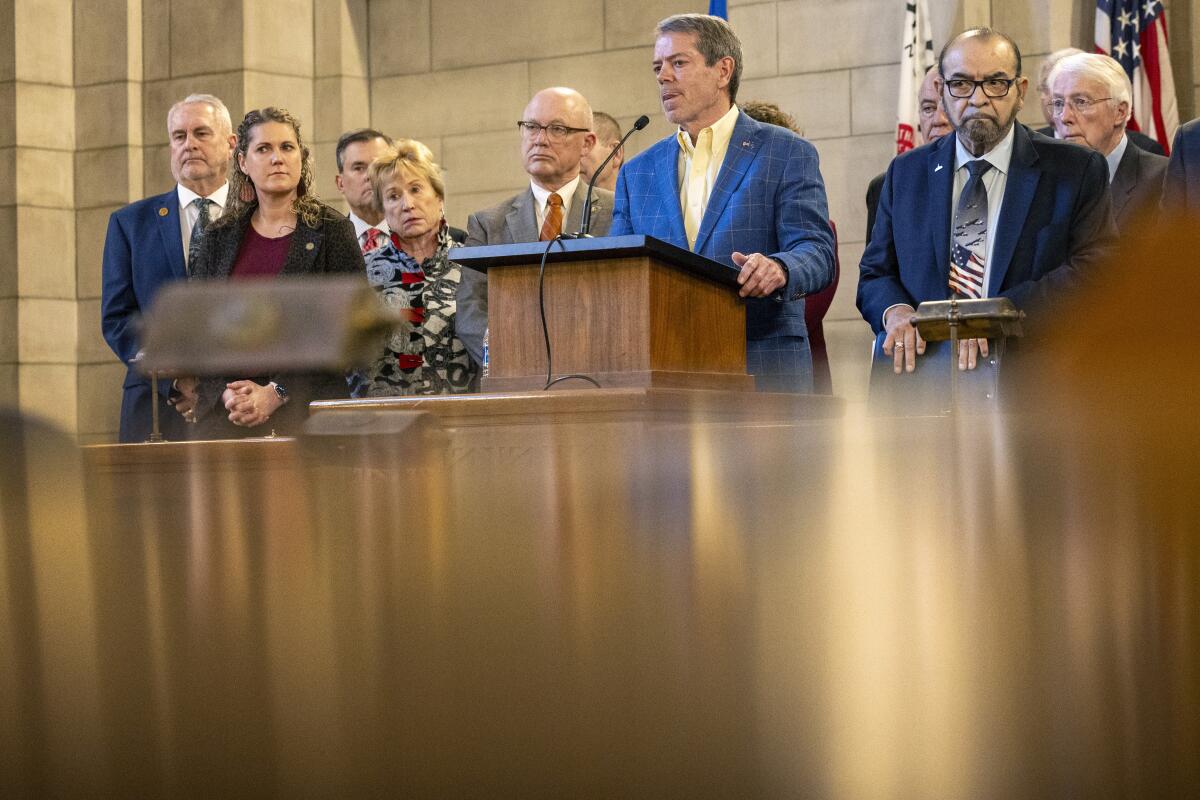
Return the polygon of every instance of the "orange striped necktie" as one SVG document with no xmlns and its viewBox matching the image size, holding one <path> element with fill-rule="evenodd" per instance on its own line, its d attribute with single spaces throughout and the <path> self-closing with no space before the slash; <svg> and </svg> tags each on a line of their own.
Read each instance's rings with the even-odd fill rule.
<svg viewBox="0 0 1200 800">
<path fill-rule="evenodd" d="M 539 239 L 543 241 L 548 241 L 558 236 L 562 231 L 563 215 L 562 210 L 563 202 L 561 197 L 556 193 L 551 193 L 547 199 L 545 219 L 542 226 Z"/>
</svg>

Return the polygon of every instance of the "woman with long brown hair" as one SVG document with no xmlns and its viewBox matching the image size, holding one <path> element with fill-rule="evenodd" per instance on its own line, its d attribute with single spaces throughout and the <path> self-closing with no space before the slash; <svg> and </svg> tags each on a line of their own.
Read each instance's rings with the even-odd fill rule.
<svg viewBox="0 0 1200 800">
<path fill-rule="evenodd" d="M 248 112 L 239 126 L 229 185 L 229 197 L 223 215 L 205 230 L 192 269 L 193 279 L 222 280 L 283 279 L 290 277 L 339 273 L 364 274 L 363 260 L 349 219 L 317 200 L 313 187 L 310 152 L 301 139 L 299 122 L 284 109 L 269 107 Z M 198 423 L 199 438 L 224 438 L 293 430 L 307 415 L 308 401 L 347 396 L 344 377 L 292 374 L 180 382 L 183 399 L 175 405 L 185 418 Z"/>
</svg>

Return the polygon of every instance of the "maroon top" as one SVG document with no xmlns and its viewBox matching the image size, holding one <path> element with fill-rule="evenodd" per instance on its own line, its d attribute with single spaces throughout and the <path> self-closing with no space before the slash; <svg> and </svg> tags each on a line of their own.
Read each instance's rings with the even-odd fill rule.
<svg viewBox="0 0 1200 800">
<path fill-rule="evenodd" d="M 285 262 L 292 239 L 292 233 L 276 238 L 267 238 L 257 233 L 252 225 L 248 225 L 232 269 L 231 278 L 238 279 L 275 277 L 280 273 Z"/>
</svg>

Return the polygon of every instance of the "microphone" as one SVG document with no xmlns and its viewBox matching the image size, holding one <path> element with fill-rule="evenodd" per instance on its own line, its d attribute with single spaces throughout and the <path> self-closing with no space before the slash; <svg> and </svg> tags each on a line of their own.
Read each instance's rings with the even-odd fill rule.
<svg viewBox="0 0 1200 800">
<path fill-rule="evenodd" d="M 650 122 L 648 115 L 641 115 L 633 124 L 630 130 L 625 134 L 617 145 L 595 171 L 589 183 L 583 211 L 581 228 L 574 238 L 590 238 L 591 212 L 591 204 L 594 187 L 597 180 L 617 152 L 621 149 L 632 134 L 645 128 Z"/>
</svg>

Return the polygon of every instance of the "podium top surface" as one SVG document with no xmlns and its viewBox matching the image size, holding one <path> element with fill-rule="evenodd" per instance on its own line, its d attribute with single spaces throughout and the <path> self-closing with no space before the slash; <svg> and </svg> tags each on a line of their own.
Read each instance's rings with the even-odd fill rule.
<svg viewBox="0 0 1200 800">
<path fill-rule="evenodd" d="M 650 255 L 726 286 L 737 288 L 738 269 L 683 249 L 651 236 L 629 235 L 623 236 L 559 240 L 555 242 L 547 258 L 547 263 L 558 263 Z M 465 267 L 484 272 L 492 268 L 539 263 L 546 250 L 547 242 L 524 243 L 451 248 L 449 259 Z"/>
</svg>

